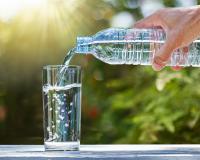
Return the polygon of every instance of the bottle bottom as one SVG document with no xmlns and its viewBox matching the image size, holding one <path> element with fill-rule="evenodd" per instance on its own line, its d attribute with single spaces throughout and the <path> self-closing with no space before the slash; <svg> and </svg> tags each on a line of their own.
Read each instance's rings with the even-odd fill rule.
<svg viewBox="0 0 200 160">
<path fill-rule="evenodd" d="M 77 151 L 79 150 L 80 142 L 81 141 L 77 141 L 73 142 L 71 141 L 69 142 L 44 142 L 45 151 Z"/>
</svg>

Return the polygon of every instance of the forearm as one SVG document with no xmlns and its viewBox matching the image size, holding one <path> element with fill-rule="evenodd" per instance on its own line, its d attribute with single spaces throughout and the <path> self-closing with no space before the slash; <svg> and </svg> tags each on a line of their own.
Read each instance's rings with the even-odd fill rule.
<svg viewBox="0 0 200 160">
<path fill-rule="evenodd" d="M 194 34 L 193 37 L 197 37 L 200 36 L 200 5 L 196 6 L 194 6 L 188 9 L 190 10 L 188 13 L 187 17 L 191 19 L 192 20 L 188 21 L 190 23 L 192 23 L 187 25 L 191 25 L 191 28 L 190 29 L 193 34 Z"/>
<path fill-rule="evenodd" d="M 195 18 L 194 22 L 196 23 L 197 33 L 200 37 L 200 5 L 199 5 L 195 7 L 194 12 L 195 12 L 194 15 L 195 13 Z"/>
</svg>

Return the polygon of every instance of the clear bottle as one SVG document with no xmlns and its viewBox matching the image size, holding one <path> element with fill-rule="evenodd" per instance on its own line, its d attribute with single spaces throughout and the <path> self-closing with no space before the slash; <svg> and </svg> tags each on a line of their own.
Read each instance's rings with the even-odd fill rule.
<svg viewBox="0 0 200 160">
<path fill-rule="evenodd" d="M 109 64 L 122 64 L 145 65 L 151 65 L 154 54 L 163 44 L 166 38 L 165 32 L 161 29 L 131 29 L 115 28 L 111 28 L 99 32 L 92 36 L 88 37 L 77 37 L 77 43 L 75 51 L 77 53 L 84 54 L 88 54 L 86 53 L 92 54 L 97 58 L 102 61 Z M 170 66 L 189 66 L 200 67 L 200 39 L 198 39 L 189 45 L 188 54 L 182 54 L 182 50 L 178 49 L 174 51 L 167 65 Z"/>
</svg>

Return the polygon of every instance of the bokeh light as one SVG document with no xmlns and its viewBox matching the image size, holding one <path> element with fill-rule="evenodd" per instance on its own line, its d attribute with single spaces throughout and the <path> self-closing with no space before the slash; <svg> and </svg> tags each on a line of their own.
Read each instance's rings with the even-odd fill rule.
<svg viewBox="0 0 200 160">
<path fill-rule="evenodd" d="M 154 12 L 162 8 L 164 8 L 164 6 L 163 1 L 159 0 L 150 0 L 152 1 L 146 0 L 142 0 L 141 3 L 141 10 L 144 17 L 146 17 L 153 13 Z"/>
<path fill-rule="evenodd" d="M 3 21 L 7 21 L 9 20 L 18 14 L 20 14 L 18 13 L 24 9 L 29 8 L 29 9 L 42 6 L 45 3 L 47 3 L 47 0 L 0 0 L 0 17 Z"/>
<path fill-rule="evenodd" d="M 132 14 L 128 12 L 121 12 L 119 13 L 114 16 L 113 17 L 111 20 L 111 27 L 117 27 L 128 28 L 132 27 L 135 21 L 135 20 Z"/>
<path fill-rule="evenodd" d="M 192 6 L 197 5 L 197 0 L 188 0 L 190 1 L 182 0 L 176 0 L 176 5 L 183 7 Z"/>
</svg>

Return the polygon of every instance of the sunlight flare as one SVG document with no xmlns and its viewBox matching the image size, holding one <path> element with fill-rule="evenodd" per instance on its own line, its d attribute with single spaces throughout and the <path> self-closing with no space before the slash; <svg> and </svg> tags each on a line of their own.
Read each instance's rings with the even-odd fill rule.
<svg viewBox="0 0 200 160">
<path fill-rule="evenodd" d="M 48 0 L 0 0 L 0 19 L 4 21 L 8 21 L 9 20 L 13 17 L 17 15 L 20 11 L 27 8 L 38 7 L 45 3 Z"/>
</svg>

